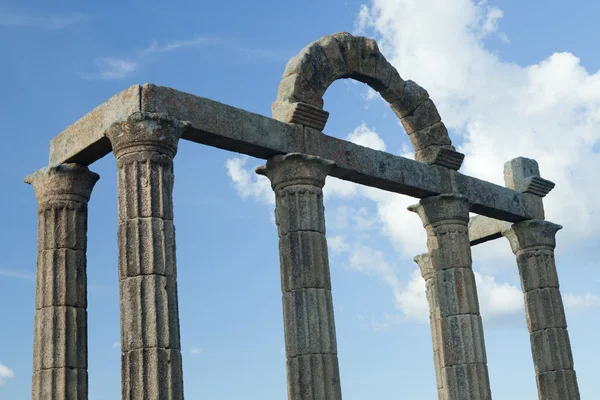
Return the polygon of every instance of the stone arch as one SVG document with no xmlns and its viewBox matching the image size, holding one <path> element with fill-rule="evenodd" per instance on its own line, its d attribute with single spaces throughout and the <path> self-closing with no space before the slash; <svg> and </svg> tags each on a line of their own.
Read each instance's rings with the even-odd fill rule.
<svg viewBox="0 0 600 400">
<path fill-rule="evenodd" d="M 403 80 L 397 71 L 380 52 L 377 43 L 372 39 L 356 36 L 343 32 L 323 37 L 309 44 L 288 62 L 278 89 L 278 96 L 272 107 L 272 114 L 275 119 L 288 123 L 295 123 L 322 131 L 330 114 L 323 110 L 323 96 L 327 89 L 335 80 L 349 78 L 365 83 L 379 93 L 390 105 L 393 111 L 399 118 L 408 135 L 416 153 L 415 158 L 421 162 L 440 165 L 456 170 L 460 168 L 464 155 L 455 151 L 448 134 L 435 105 L 426 90 L 411 80 Z"/>
</svg>

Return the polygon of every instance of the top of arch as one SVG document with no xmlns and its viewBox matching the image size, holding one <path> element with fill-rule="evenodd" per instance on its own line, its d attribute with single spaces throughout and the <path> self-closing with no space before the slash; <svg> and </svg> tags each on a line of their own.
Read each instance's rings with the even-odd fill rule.
<svg viewBox="0 0 600 400">
<path fill-rule="evenodd" d="M 434 103 L 426 90 L 411 80 L 403 80 L 398 72 L 381 53 L 375 40 L 342 32 L 320 38 L 306 46 L 288 62 L 279 85 L 277 97 L 272 106 L 273 117 L 283 122 L 294 123 L 320 131 L 324 129 L 329 113 L 323 109 L 323 96 L 330 85 L 336 80 L 349 78 L 365 83 L 380 94 L 383 99 L 388 102 L 404 127 L 415 150 L 415 160 L 430 164 L 436 164 L 458 171 L 465 156 L 456 151 Z"/>
</svg>

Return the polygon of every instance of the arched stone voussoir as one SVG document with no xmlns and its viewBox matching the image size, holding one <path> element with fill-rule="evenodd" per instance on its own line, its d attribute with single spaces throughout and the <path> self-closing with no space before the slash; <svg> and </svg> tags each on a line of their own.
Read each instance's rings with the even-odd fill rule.
<svg viewBox="0 0 600 400">
<path fill-rule="evenodd" d="M 457 170 L 462 163 L 463 155 L 455 151 L 441 118 L 427 91 L 411 80 L 404 81 L 396 70 L 381 53 L 376 42 L 372 39 L 350 35 L 347 31 L 323 37 L 307 46 L 288 62 L 279 86 L 277 98 L 272 107 L 273 118 L 288 123 L 295 123 L 323 131 L 329 115 L 323 108 L 323 95 L 331 84 L 338 79 L 351 78 L 367 84 L 384 98 L 401 121 L 415 148 L 417 160 L 425 163 L 441 165 Z"/>
</svg>

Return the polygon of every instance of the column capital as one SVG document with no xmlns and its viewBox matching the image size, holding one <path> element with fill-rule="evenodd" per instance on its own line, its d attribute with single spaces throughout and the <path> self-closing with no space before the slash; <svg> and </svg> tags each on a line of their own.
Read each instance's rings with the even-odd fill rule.
<svg viewBox="0 0 600 400">
<path fill-rule="evenodd" d="M 39 206 L 49 200 L 73 200 L 87 203 L 90 198 L 92 190 L 95 184 L 99 179 L 99 175 L 89 170 L 86 166 L 72 163 L 49 167 L 45 167 L 29 175 L 25 178 L 25 182 L 33 186 Z"/>
<path fill-rule="evenodd" d="M 529 249 L 546 248 L 551 250 L 555 248 L 556 242 L 555 235 L 563 226 L 543 220 L 528 220 L 512 224 L 510 228 L 503 230 L 502 234 L 509 240 L 512 250 L 515 254 L 521 251 Z"/>
<path fill-rule="evenodd" d="M 256 169 L 257 174 L 265 176 L 270 179 L 274 191 L 291 185 L 306 184 L 316 186 L 320 188 L 324 186 L 325 180 L 335 163 L 332 161 L 301 153 L 290 153 L 283 155 L 277 155 L 268 159 L 266 166 L 261 166 Z"/>
<path fill-rule="evenodd" d="M 442 194 L 442 195 L 427 197 L 420 200 L 418 204 L 412 205 L 408 207 L 409 211 L 417 213 L 421 219 L 424 227 L 435 226 L 444 223 L 453 223 L 468 224 L 469 218 L 470 202 L 468 198 L 462 195 L 454 194 Z"/>
<path fill-rule="evenodd" d="M 419 267 L 422 277 L 427 281 L 432 278 L 433 278 L 435 271 L 431 258 L 429 253 L 423 253 L 418 255 L 413 258 L 414 261 Z"/>
<path fill-rule="evenodd" d="M 115 156 L 119 157 L 126 154 L 144 151 L 153 151 L 169 155 L 172 157 L 176 154 L 178 142 L 184 131 L 191 125 L 187 122 L 173 119 L 164 114 L 144 112 L 138 112 L 131 115 L 127 120 L 112 126 L 108 129 L 105 135 L 110 140 Z"/>
</svg>

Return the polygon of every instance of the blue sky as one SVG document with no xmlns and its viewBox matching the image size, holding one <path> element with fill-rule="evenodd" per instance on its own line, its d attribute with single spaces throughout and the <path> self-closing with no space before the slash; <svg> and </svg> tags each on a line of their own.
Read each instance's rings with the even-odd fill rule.
<svg viewBox="0 0 600 400">
<path fill-rule="evenodd" d="M 373 1 L 233 2 L 180 1 L 174 4 L 143 2 L 0 2 L 1 93 L 0 98 L 5 166 L 0 176 L 4 190 L 0 205 L 4 211 L 0 245 L 0 399 L 18 400 L 30 398 L 36 258 L 36 205 L 32 189 L 23 183 L 23 177 L 46 164 L 49 140 L 88 111 L 130 85 L 149 82 L 192 93 L 268 116 L 286 61 L 307 44 L 324 35 L 346 30 L 378 39 L 382 51 L 402 75 L 425 87 L 438 107 L 455 145 L 467 156 L 461 172 L 502 184 L 502 162 L 521 155 L 538 159 L 543 177 L 558 184 L 545 201 L 548 219 L 565 227 L 558 235 L 557 262 L 582 398 L 591 399 L 600 389 L 597 377 L 599 310 L 600 187 L 596 173 L 600 168 L 600 56 L 596 50 L 598 3 L 590 1 L 571 3 L 554 1 L 380 0 Z M 280 399 L 286 396 L 277 235 L 273 220 L 273 195 L 266 180 L 252 172 L 262 161 L 182 141 L 176 159 L 175 214 L 185 392 L 188 399 Z M 435 383 L 424 286 L 411 257 L 425 251 L 425 236 L 418 217 L 405 209 L 416 200 L 361 187 L 328 178 L 325 192 L 326 213 L 343 395 L 346 400 L 385 398 L 435 398 Z M 117 399 L 120 395 L 120 371 L 115 160 L 110 154 L 90 167 L 101 176 L 90 201 L 88 263 L 90 400 Z M 506 241 L 500 240 L 473 249 L 485 332 L 492 389 L 495 399 L 528 400 L 537 396 L 516 264 Z M 413 157 L 408 139 L 389 107 L 362 84 L 339 80 L 325 93 L 325 109 L 331 113 L 325 133 L 399 155 Z"/>
</svg>

